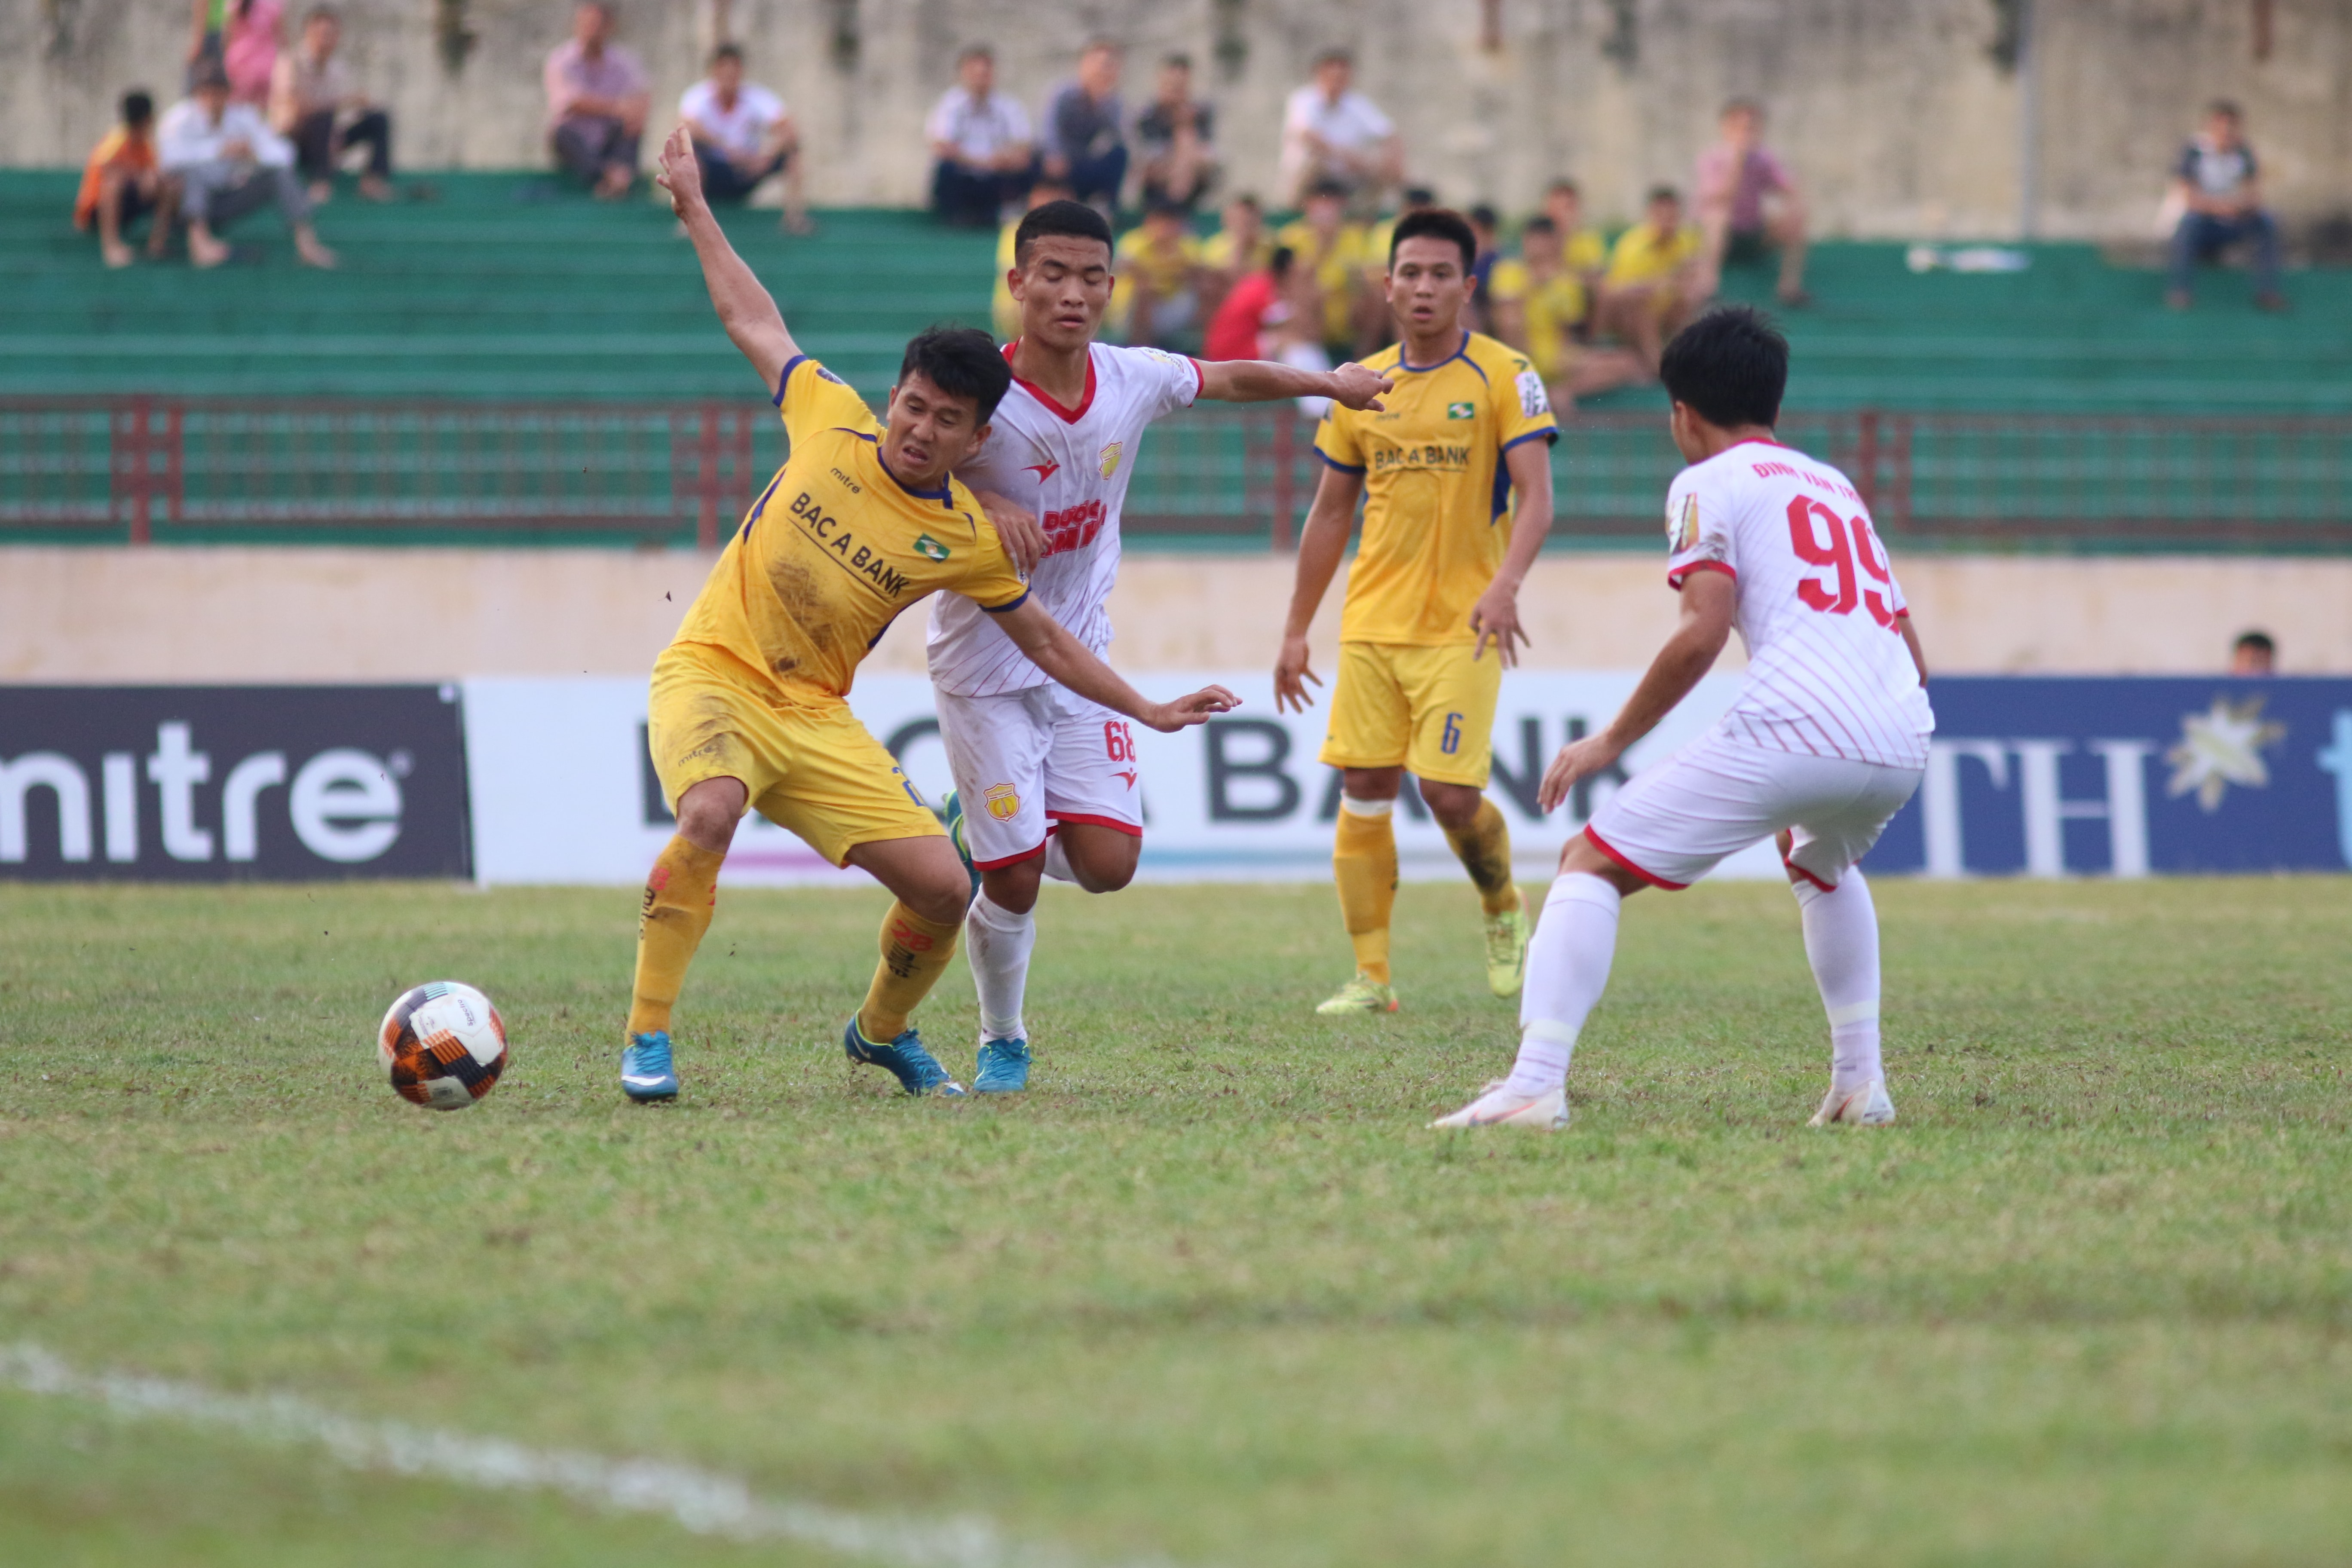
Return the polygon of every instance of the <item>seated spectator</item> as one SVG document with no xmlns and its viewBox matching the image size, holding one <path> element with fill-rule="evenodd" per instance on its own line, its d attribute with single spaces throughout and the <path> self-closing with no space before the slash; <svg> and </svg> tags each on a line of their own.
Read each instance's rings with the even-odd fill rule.
<svg viewBox="0 0 2352 1568">
<path fill-rule="evenodd" d="M 679 103 L 679 117 L 689 132 L 707 198 L 715 203 L 745 202 L 763 181 L 781 172 L 786 179 L 783 226 L 799 235 L 813 231 L 804 210 L 796 126 L 783 100 L 766 88 L 744 82 L 743 53 L 739 45 L 722 44 L 713 51 L 706 78 L 687 89 Z"/>
<path fill-rule="evenodd" d="M 1470 208 L 1465 216 L 1476 242 L 1476 253 L 1470 272 L 1472 286 L 1469 324 L 1478 331 L 1493 334 L 1491 278 L 1500 259 L 1499 214 L 1491 205 L 1481 203 Z"/>
<path fill-rule="evenodd" d="M 1025 195 L 1035 175 L 1029 118 L 1013 99 L 994 89 L 994 58 L 988 47 L 967 47 L 958 60 L 958 83 L 938 100 L 925 128 L 935 162 L 932 183 L 932 209 L 945 223 L 981 227 L 997 224 L 1005 208 Z"/>
<path fill-rule="evenodd" d="M 310 182 L 309 195 L 314 205 L 331 199 L 335 168 L 350 147 L 365 146 L 369 161 L 358 189 L 365 200 L 391 201 L 391 131 L 388 114 L 359 93 L 347 68 L 335 55 L 341 34 L 339 15 L 330 5 L 317 5 L 308 13 L 296 47 L 278 57 L 270 100 L 272 126 L 295 144 L 298 171 Z"/>
<path fill-rule="evenodd" d="M 2275 643 L 2269 634 L 2257 630 L 2251 630 L 2241 635 L 2233 644 L 2229 674 L 2239 677 L 2267 678 L 2275 674 Z"/>
<path fill-rule="evenodd" d="M 191 0 L 192 37 L 188 54 L 190 90 L 207 62 L 226 72 L 235 101 L 261 105 L 268 100 L 282 40 L 283 0 Z"/>
<path fill-rule="evenodd" d="M 1188 228 L 1188 216 L 1179 204 L 1164 201 L 1150 206 L 1140 226 L 1121 237 L 1116 248 L 1117 280 L 1112 308 L 1115 317 L 1125 323 L 1127 341 L 1131 344 L 1171 347 L 1177 336 L 1192 329 L 1199 318 L 1199 277 L 1202 268 L 1202 245 Z"/>
<path fill-rule="evenodd" d="M 1697 229 L 1685 226 L 1680 195 L 1669 186 L 1657 186 L 1649 195 L 1644 220 L 1625 231 L 1612 247 L 1596 310 L 1596 330 L 1614 334 L 1639 357 L 1646 375 L 1657 374 L 1663 342 L 1687 322 L 1712 294 L 1705 269 L 1704 241 Z"/>
<path fill-rule="evenodd" d="M 1307 321 L 1319 324 L 1317 339 L 1331 355 L 1345 358 L 1351 353 L 1361 327 L 1369 321 L 1386 321 L 1386 301 L 1365 288 L 1365 276 L 1370 261 L 1363 228 L 1347 220 L 1347 190 L 1334 182 L 1324 182 L 1309 189 L 1302 216 L 1283 227 L 1276 237 L 1276 244 L 1291 248 L 1296 258 L 1296 286 Z M 1380 273 L 1384 277 L 1386 257 L 1379 257 Z"/>
<path fill-rule="evenodd" d="M 1337 184 L 1348 202 L 1368 214 L 1377 209 L 1386 193 L 1402 183 L 1404 161 L 1403 143 L 1391 121 L 1363 94 L 1352 89 L 1352 57 L 1345 50 L 1328 50 L 1316 60 L 1313 81 L 1294 90 L 1286 100 L 1280 165 L 1289 199 L 1303 206 L 1307 194 L 1318 184 Z"/>
<path fill-rule="evenodd" d="M 1238 194 L 1223 205 L 1222 228 L 1202 243 L 1203 310 L 1213 312 L 1224 295 L 1246 275 L 1263 268 L 1275 245 L 1265 232 L 1262 206 L 1253 195 Z"/>
<path fill-rule="evenodd" d="M 2166 303 L 2175 310 L 2187 310 L 2192 304 L 2196 266 L 2242 241 L 2252 244 L 2251 264 L 2257 307 L 2271 311 L 2286 308 L 2279 285 L 2281 259 L 2279 234 L 2273 217 L 2263 205 L 2259 169 L 2253 152 L 2242 139 L 2242 116 L 2236 104 L 2221 100 L 2209 106 L 2201 132 L 2187 144 L 2175 166 L 2170 200 L 2182 209 L 2170 241 L 2170 279 Z"/>
<path fill-rule="evenodd" d="M 1075 79 L 1062 86 L 1049 100 L 1042 130 L 1043 169 L 1045 174 L 1069 184 L 1076 200 L 1110 211 L 1117 208 L 1126 176 L 1129 154 L 1124 137 L 1124 111 L 1118 89 L 1123 62 L 1118 47 L 1098 39 L 1087 45 L 1079 57 Z"/>
<path fill-rule="evenodd" d="M 1561 237 L 1563 266 L 1584 284 L 1588 291 L 1597 289 L 1608 261 L 1608 243 L 1601 232 L 1583 224 L 1580 187 L 1573 180 L 1555 179 L 1547 191 L 1543 211 Z"/>
<path fill-rule="evenodd" d="M 1194 211 L 1214 181 L 1218 170 L 1213 142 L 1213 109 L 1192 96 L 1192 63 L 1185 54 L 1171 54 L 1161 63 L 1154 99 L 1137 118 L 1134 139 L 1139 158 L 1143 202 L 1173 201 L 1189 212 Z"/>
<path fill-rule="evenodd" d="M 180 185 L 192 263 L 202 269 L 215 267 L 230 258 L 233 247 L 218 237 L 217 229 L 263 205 L 276 205 L 292 234 L 302 263 L 323 268 L 335 267 L 336 256 L 319 241 L 310 221 L 310 205 L 295 173 L 293 147 L 273 132 L 261 113 L 250 104 L 233 102 L 226 70 L 208 64 L 201 72 L 194 97 L 172 107 L 157 127 L 160 167 Z"/>
<path fill-rule="evenodd" d="M 611 42 L 615 22 L 611 8 L 601 0 L 583 0 L 575 8 L 572 37 L 551 52 L 542 73 L 550 116 L 551 150 L 561 168 L 591 185 L 598 200 L 617 200 L 628 195 L 637 176 L 642 135 L 650 107 L 646 74 L 633 53 Z"/>
<path fill-rule="evenodd" d="M 1228 289 L 1211 319 L 1203 338 L 1202 357 L 1207 360 L 1254 360 L 1273 357 L 1279 351 L 1269 340 L 1270 331 L 1288 323 L 1292 314 L 1286 293 L 1295 256 L 1287 247 L 1274 247 L 1263 266 L 1247 272 Z"/>
<path fill-rule="evenodd" d="M 134 257 L 123 236 L 141 216 L 153 216 L 146 249 L 151 258 L 162 258 L 167 248 L 177 196 L 176 185 L 163 174 L 158 163 L 152 100 L 147 92 L 133 90 L 122 99 L 121 123 L 100 141 L 88 160 L 77 197 L 74 215 L 75 227 L 86 232 L 96 226 L 106 267 L 119 268 L 131 265 Z"/>
<path fill-rule="evenodd" d="M 996 276 L 992 305 L 992 326 L 998 338 L 1009 342 L 1017 339 L 1022 330 L 1022 310 L 1009 289 L 1009 274 L 1016 265 L 1019 217 L 1013 217 L 1002 224 L 996 258 Z M 1053 180 L 1041 177 L 1029 190 L 1026 200 L 1027 210 L 1034 210 L 1050 201 L 1070 199 L 1069 187 Z"/>
<path fill-rule="evenodd" d="M 1783 163 L 1761 144 L 1763 110 L 1752 101 L 1735 99 L 1720 112 L 1718 142 L 1703 151 L 1697 159 L 1695 195 L 1697 222 L 1705 241 L 1707 295 L 1713 295 L 1724 266 L 1754 263 L 1777 248 L 1780 258 L 1776 295 L 1783 305 L 1797 309 L 1811 301 L 1803 287 L 1807 244 L 1806 214 L 1801 193 Z"/>
<path fill-rule="evenodd" d="M 1525 354 L 1543 379 L 1556 411 L 1571 411 L 1576 399 L 1644 379 L 1643 364 L 1633 352 L 1620 348 L 1592 348 L 1579 343 L 1574 333 L 1589 314 L 1589 298 L 1584 280 L 1569 266 L 1559 227 L 1548 215 L 1538 215 L 1523 229 L 1520 258 L 1498 260 L 1490 279 L 1496 336 Z"/>
</svg>

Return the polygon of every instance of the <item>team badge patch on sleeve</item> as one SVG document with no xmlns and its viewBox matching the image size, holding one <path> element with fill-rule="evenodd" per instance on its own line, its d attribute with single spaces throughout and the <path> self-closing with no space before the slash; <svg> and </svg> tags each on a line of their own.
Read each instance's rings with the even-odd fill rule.
<svg viewBox="0 0 2352 1568">
<path fill-rule="evenodd" d="M 1516 384 L 1525 417 L 1534 417 L 1550 412 L 1546 388 L 1541 374 L 1530 369 L 1517 375 Z"/>
<path fill-rule="evenodd" d="M 1689 551 L 1696 545 L 1701 531 L 1696 493 L 1686 493 L 1679 518 L 1670 521 L 1669 531 L 1673 552 L 1678 554 Z"/>
</svg>

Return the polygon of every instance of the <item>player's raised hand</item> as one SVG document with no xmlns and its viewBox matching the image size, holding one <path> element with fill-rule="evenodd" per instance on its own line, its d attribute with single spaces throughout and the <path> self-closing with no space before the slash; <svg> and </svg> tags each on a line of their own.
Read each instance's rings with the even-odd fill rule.
<svg viewBox="0 0 2352 1568">
<path fill-rule="evenodd" d="M 976 497 L 1021 575 L 1026 578 L 1047 552 L 1047 541 L 1036 515 L 1013 500 L 991 490 L 975 490 Z"/>
<path fill-rule="evenodd" d="M 1320 688 L 1323 683 L 1311 672 L 1307 639 L 1303 637 L 1285 637 L 1275 669 L 1276 696 L 1278 713 L 1293 710 L 1303 713 L 1313 705 L 1313 700 L 1304 688 L 1307 682 Z"/>
<path fill-rule="evenodd" d="M 1380 412 L 1385 409 L 1380 398 L 1394 386 L 1390 377 L 1357 363 L 1343 363 L 1331 373 L 1331 389 L 1328 395 L 1332 400 L 1351 410 Z"/>
<path fill-rule="evenodd" d="M 1505 668 L 1517 667 L 1518 647 L 1531 642 L 1519 619 L 1516 591 L 1501 582 L 1492 583 L 1473 607 L 1469 625 L 1477 639 L 1474 651 L 1474 662 L 1484 655 L 1490 638 Z"/>
<path fill-rule="evenodd" d="M 681 123 L 665 141 L 658 162 L 656 181 L 670 196 L 674 213 L 683 220 L 691 208 L 703 203 L 700 169 L 694 154 L 689 131 Z"/>
<path fill-rule="evenodd" d="M 1577 784 L 1605 770 L 1620 757 L 1623 748 L 1605 731 L 1568 743 L 1556 754 L 1540 782 L 1538 803 L 1544 815 L 1559 807 Z"/>
<path fill-rule="evenodd" d="M 1172 732 L 1204 722 L 1211 717 L 1230 711 L 1240 705 L 1240 699 L 1222 686 L 1211 686 L 1171 702 L 1157 704 L 1142 721 L 1150 728 L 1160 732 Z"/>
</svg>

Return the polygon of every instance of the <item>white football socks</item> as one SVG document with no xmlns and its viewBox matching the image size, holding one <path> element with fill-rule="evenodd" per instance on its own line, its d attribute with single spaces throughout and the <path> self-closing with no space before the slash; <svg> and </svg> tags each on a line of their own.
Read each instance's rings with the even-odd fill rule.
<svg viewBox="0 0 2352 1568">
<path fill-rule="evenodd" d="M 1588 1016 L 1604 991 L 1613 959 L 1622 896 L 1613 885 L 1590 873 L 1573 872 L 1558 877 L 1549 890 L 1528 945 L 1521 1011 L 1522 1037 L 1517 1059 L 1504 1087 L 1508 1093 L 1535 1096 L 1563 1087 L 1574 1044 Z"/>
<path fill-rule="evenodd" d="M 1834 889 L 1826 892 L 1807 880 L 1791 883 L 1801 908 L 1805 948 L 1832 1028 L 1833 1092 L 1855 1090 L 1884 1076 L 1880 1047 L 1880 969 L 1878 931 L 1872 895 L 1860 870 L 1849 868 Z"/>
<path fill-rule="evenodd" d="M 966 951 L 978 992 L 981 1040 L 1026 1038 L 1023 1010 L 1027 974 L 1036 935 L 1034 912 L 1015 914 L 994 904 L 984 889 L 974 897 L 968 918 Z"/>
<path fill-rule="evenodd" d="M 1043 868 L 1045 876 L 1067 883 L 1076 883 L 1076 878 L 1070 867 L 1059 833 L 1048 835 L 1045 852 Z"/>
</svg>

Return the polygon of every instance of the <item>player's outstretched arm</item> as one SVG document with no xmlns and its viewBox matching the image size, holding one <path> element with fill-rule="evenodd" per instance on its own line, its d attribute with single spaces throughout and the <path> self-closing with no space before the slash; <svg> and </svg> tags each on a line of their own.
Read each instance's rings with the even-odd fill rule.
<svg viewBox="0 0 2352 1568">
<path fill-rule="evenodd" d="M 1518 646 L 1530 643 L 1518 616 L 1517 593 L 1549 531 L 1553 518 L 1553 495 L 1549 442 L 1527 439 L 1504 453 L 1506 468 L 1518 500 L 1509 543 L 1496 575 L 1471 611 L 1470 626 L 1477 638 L 1473 661 L 1483 656 L 1490 638 L 1506 668 L 1517 666 Z"/>
<path fill-rule="evenodd" d="M 699 171 L 688 131 L 683 125 L 673 131 L 663 147 L 656 181 L 667 191 L 701 263 L 714 309 L 731 341 L 751 363 L 772 395 L 777 393 L 783 368 L 800 353 L 772 298 L 729 243 L 703 195 Z"/>
<path fill-rule="evenodd" d="M 1929 677 L 1922 646 L 1911 616 L 1907 612 L 1897 617 L 1897 627 L 1917 671 L 1920 684 L 1924 687 L 1928 684 Z"/>
<path fill-rule="evenodd" d="M 1678 625 L 1614 720 L 1603 731 L 1563 747 L 1547 770 L 1539 789 L 1539 806 L 1546 813 L 1557 808 L 1579 782 L 1608 767 L 1676 707 L 1714 666 L 1727 641 L 1737 612 L 1737 584 L 1729 574 L 1713 570 L 1692 570 L 1684 576 Z"/>
<path fill-rule="evenodd" d="M 1297 555 L 1293 598 L 1288 611 L 1275 673 L 1276 711 L 1304 711 L 1313 703 L 1306 684 L 1323 685 L 1308 667 L 1307 632 L 1343 557 L 1364 485 L 1363 476 L 1326 465 L 1302 531 Z"/>
<path fill-rule="evenodd" d="M 1169 703 L 1150 702 L 1071 635 L 1033 598 L 1024 600 L 1017 608 L 997 615 L 997 623 L 1039 668 L 1068 689 L 1163 732 L 1174 732 L 1239 706 L 1239 699 L 1223 687 L 1212 686 Z"/>
<path fill-rule="evenodd" d="M 1303 396 L 1326 397 L 1353 410 L 1382 411 L 1381 395 L 1393 388 L 1390 377 L 1352 362 L 1329 372 L 1315 372 L 1268 360 L 1198 362 L 1202 381 L 1200 397 L 1214 400 L 1243 403 L 1273 401 Z"/>
</svg>

